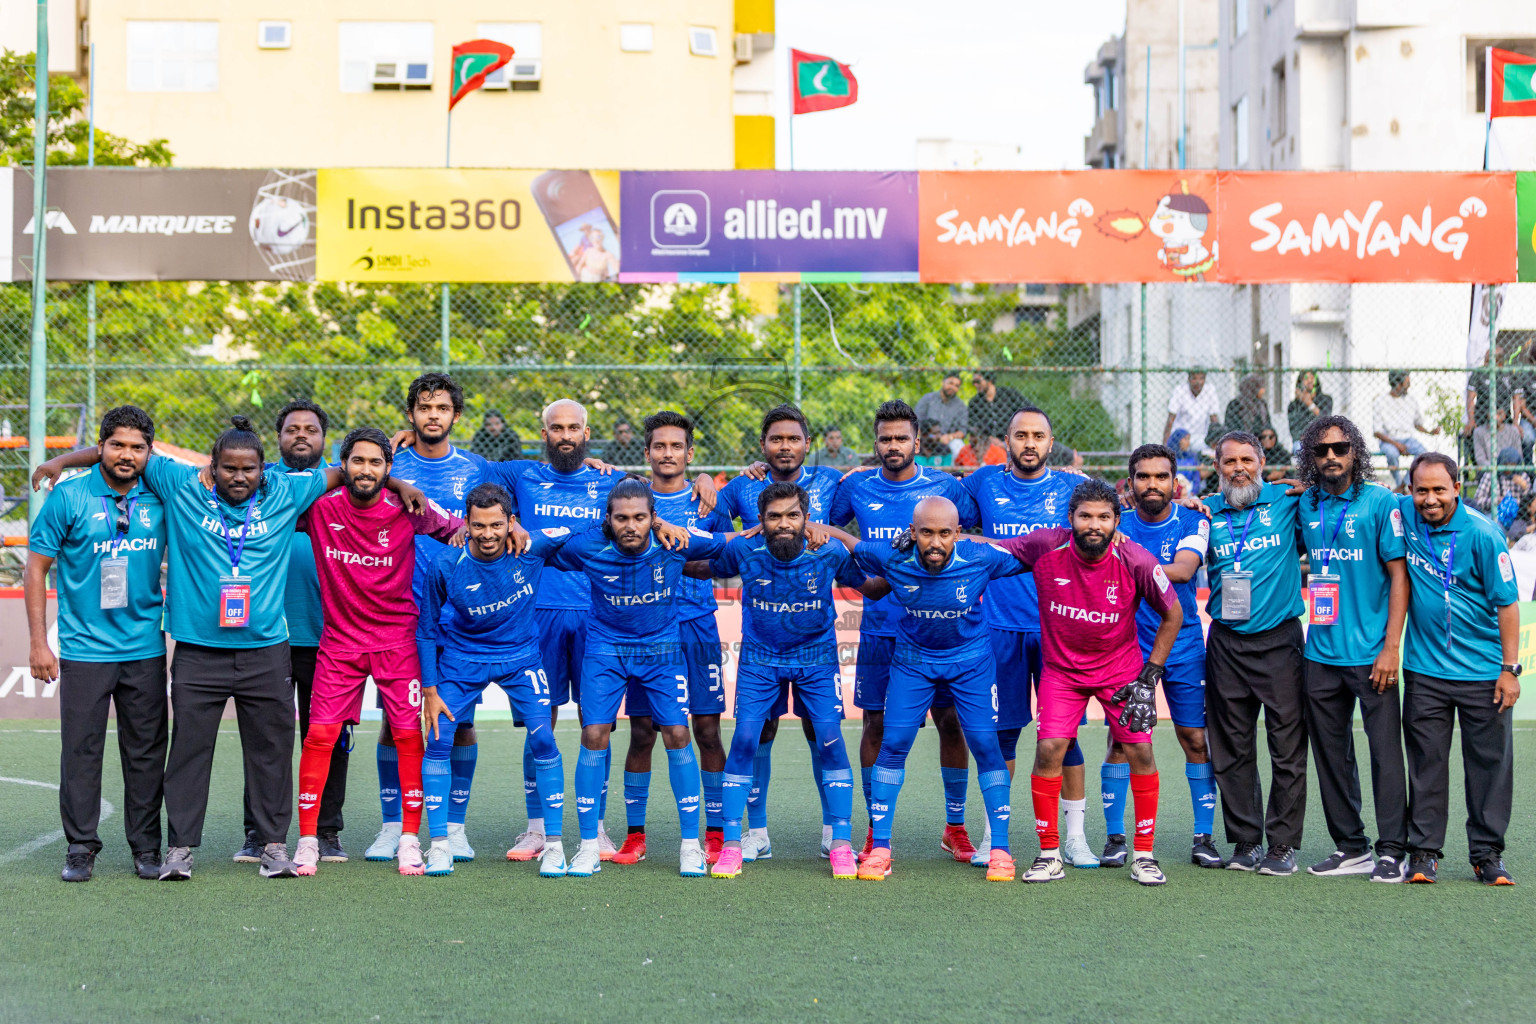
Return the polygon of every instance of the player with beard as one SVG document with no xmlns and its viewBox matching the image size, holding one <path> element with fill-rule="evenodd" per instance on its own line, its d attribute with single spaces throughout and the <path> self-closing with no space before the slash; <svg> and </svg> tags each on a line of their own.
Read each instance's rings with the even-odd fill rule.
<svg viewBox="0 0 1536 1024">
<path fill-rule="evenodd" d="M 1162 885 L 1166 880 L 1153 854 L 1159 781 L 1151 744 L 1151 730 L 1156 722 L 1155 691 L 1183 621 L 1182 607 L 1158 561 L 1132 541 L 1112 545 L 1121 518 L 1116 491 L 1101 480 L 1087 480 L 1076 488 L 1069 502 L 1070 530 L 1046 529 L 999 543 L 1033 573 L 1040 593 L 1044 668 L 1040 685 L 1036 753 L 1031 780 L 1032 802 L 1041 851 L 1022 879 L 1027 882 L 1049 882 L 1065 878 L 1057 822 L 1064 756 L 1091 697 L 1102 705 L 1111 739 L 1121 747 L 1130 763 L 1136 827 L 1130 874 L 1141 885 Z M 1144 602 L 1161 618 L 1151 649 L 1144 661 L 1137 644 L 1136 612 Z"/>
<path fill-rule="evenodd" d="M 407 513 L 397 498 L 385 491 L 392 459 L 388 438 L 377 428 L 359 428 L 346 435 L 340 450 L 345 488 L 318 499 L 299 520 L 299 528 L 310 534 L 320 548 L 317 566 L 325 618 L 315 676 L 309 729 L 304 738 L 300 765 L 298 806 L 300 839 L 293 859 L 299 876 L 313 875 L 321 858 L 316 825 L 334 747 L 345 724 L 359 722 L 366 679 L 373 678 L 398 752 L 402 791 L 403 831 L 397 847 L 400 874 L 420 875 L 424 869 L 418 834 L 422 811 L 421 673 L 415 639 L 419 608 L 410 590 L 417 552 L 405 539 L 426 534 L 446 543 L 464 523 L 432 503 L 420 514 Z"/>
<path fill-rule="evenodd" d="M 1183 614 L 1183 624 L 1167 657 L 1161 685 L 1186 759 L 1185 772 L 1190 791 L 1194 820 L 1191 862 L 1204 868 L 1221 868 L 1226 864 L 1212 840 L 1216 795 L 1206 740 L 1204 639 L 1197 604 L 1195 578 L 1208 548 L 1210 524 L 1200 513 L 1173 503 L 1178 456 L 1165 445 L 1149 444 L 1138 447 L 1129 458 L 1129 478 L 1133 508 L 1121 516 L 1118 531 L 1151 553 L 1173 585 Z M 1112 741 L 1101 769 L 1103 803 L 1108 839 L 1102 860 L 1106 866 L 1123 867 L 1129 854 L 1125 837 L 1124 815 L 1130 784 L 1130 763 L 1124 747 Z M 1149 658 L 1162 620 L 1152 606 L 1144 604 L 1137 610 L 1137 633 L 1143 656 Z"/>
<path fill-rule="evenodd" d="M 964 487 L 975 499 L 985 537 L 1001 539 L 1026 536 L 1035 529 L 1068 527 L 1067 510 L 1071 495 L 1082 478 L 1050 469 L 1047 464 L 1055 443 L 1049 416 L 1037 407 L 1027 406 L 1014 413 L 1006 429 L 1007 465 L 983 467 L 964 479 Z M 997 580 L 982 610 L 989 627 L 997 673 L 999 743 L 1011 776 L 1015 772 L 1017 745 L 1023 728 L 1031 722 L 1031 694 L 1038 689 L 1042 665 L 1038 595 L 1033 577 L 1028 574 Z M 1087 843 L 1084 826 L 1086 808 L 1084 756 L 1075 739 L 1064 756 L 1063 799 L 1067 829 L 1063 855 L 1074 867 L 1093 868 L 1100 864 Z M 988 839 L 984 838 L 970 862 L 976 866 L 988 865 Z"/>
<path fill-rule="evenodd" d="M 862 541 L 889 541 L 910 527 L 917 503 L 927 497 L 945 497 L 956 505 L 961 526 L 969 528 L 978 522 L 977 506 L 969 493 L 953 476 L 915 464 L 919 438 L 917 416 L 905 402 L 889 401 L 879 406 L 874 417 L 875 451 L 881 465 L 879 471 L 852 475 L 839 484 L 827 522 L 843 528 L 856 519 Z M 860 758 L 866 807 L 871 803 L 874 768 L 881 748 L 885 717 L 886 691 L 891 675 L 898 625 L 906 615 L 894 595 L 875 601 L 865 600 L 862 608 L 854 703 L 863 710 Z M 946 823 L 940 846 L 958 860 L 967 863 L 975 851 L 964 826 L 969 753 L 950 689 L 942 683 L 934 688 L 933 718 L 939 737 L 941 773 L 945 792 Z M 874 849 L 874 834 L 872 825 L 863 852 Z"/>
</svg>

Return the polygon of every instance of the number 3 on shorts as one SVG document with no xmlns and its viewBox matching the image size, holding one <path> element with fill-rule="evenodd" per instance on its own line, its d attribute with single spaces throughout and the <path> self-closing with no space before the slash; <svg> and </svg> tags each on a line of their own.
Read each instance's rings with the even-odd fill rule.
<svg viewBox="0 0 1536 1024">
<path fill-rule="evenodd" d="M 683 705 L 687 705 L 688 687 L 688 681 L 686 676 L 681 674 L 677 674 L 673 677 L 677 680 L 677 688 L 679 692 L 678 703 Z"/>
<path fill-rule="evenodd" d="M 407 693 L 408 705 L 413 708 L 419 709 L 422 705 L 421 684 L 419 679 L 413 679 L 409 681 Z"/>
</svg>

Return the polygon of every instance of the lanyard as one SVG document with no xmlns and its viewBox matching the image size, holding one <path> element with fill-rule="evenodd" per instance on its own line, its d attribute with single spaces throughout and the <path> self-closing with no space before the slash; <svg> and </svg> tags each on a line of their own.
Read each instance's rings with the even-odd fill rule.
<svg viewBox="0 0 1536 1024">
<path fill-rule="evenodd" d="M 1323 535 L 1325 545 L 1322 557 L 1322 562 L 1320 575 L 1327 576 L 1329 564 L 1336 540 L 1342 527 L 1344 517 L 1351 502 L 1345 499 L 1336 519 L 1331 539 L 1324 528 Z M 1323 514 L 1320 507 L 1320 521 L 1323 519 Z M 1320 527 L 1324 525 L 1321 521 Z"/>
<path fill-rule="evenodd" d="M 1234 570 L 1241 573 L 1241 558 L 1256 509 L 1250 508 L 1246 517 L 1242 535 L 1234 554 Z M 1232 528 L 1232 514 L 1230 509 L 1227 514 L 1227 523 L 1229 534 L 1235 532 Z"/>
<path fill-rule="evenodd" d="M 112 543 L 112 557 L 116 557 L 120 553 L 122 544 L 126 541 L 131 526 L 132 516 L 139 498 L 129 499 L 125 516 L 127 525 L 121 532 L 117 532 L 115 520 L 116 504 L 108 500 L 105 496 L 101 496 L 102 505 L 108 521 L 113 523 L 112 531 L 113 535 Z"/>
<path fill-rule="evenodd" d="M 1452 645 L 1452 615 L 1451 592 L 1454 581 L 1454 565 L 1456 536 L 1454 532 L 1450 536 L 1442 579 L 1444 596 L 1446 622 L 1445 645 L 1448 652 Z M 1427 523 L 1423 529 L 1424 539 L 1430 555 L 1430 562 L 1436 566 L 1436 576 L 1441 575 L 1438 556 Z"/>
<path fill-rule="evenodd" d="M 224 538 L 231 563 L 232 575 L 238 577 L 238 566 L 245 544 L 248 525 L 257 502 L 253 500 L 246 507 L 245 516 L 241 525 L 238 544 L 231 539 L 228 521 L 220 509 L 220 515 L 225 524 Z"/>
</svg>

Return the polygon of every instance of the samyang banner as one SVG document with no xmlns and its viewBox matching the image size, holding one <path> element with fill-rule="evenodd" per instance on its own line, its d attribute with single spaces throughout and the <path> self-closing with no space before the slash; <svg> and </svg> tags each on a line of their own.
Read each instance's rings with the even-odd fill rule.
<svg viewBox="0 0 1536 1024">
<path fill-rule="evenodd" d="M 80 281 L 185 280 L 313 280 L 315 264 L 315 170 L 298 169 L 203 169 L 50 167 L 47 172 L 47 275 L 50 280 Z M 11 235 L 13 280 L 31 280 L 34 231 L 33 180 L 29 170 L 13 174 Z"/>
<path fill-rule="evenodd" d="M 914 281 L 918 279 L 918 174 L 910 172 L 789 172 L 761 171 L 623 172 L 621 190 L 626 230 L 622 281 L 798 279 L 805 274 L 819 280 Z"/>
<path fill-rule="evenodd" d="M 322 169 L 319 173 L 319 204 L 327 235 L 319 251 L 318 276 L 320 280 L 446 282 L 600 282 L 620 279 L 619 174 L 581 170 L 421 169 Z"/>
</svg>

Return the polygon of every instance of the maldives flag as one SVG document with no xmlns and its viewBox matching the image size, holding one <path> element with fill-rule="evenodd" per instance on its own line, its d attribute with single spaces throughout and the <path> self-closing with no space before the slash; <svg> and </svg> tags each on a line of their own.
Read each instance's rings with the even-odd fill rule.
<svg viewBox="0 0 1536 1024">
<path fill-rule="evenodd" d="M 1536 116 L 1536 58 L 1495 48 L 1489 48 L 1489 94 L 1487 107 L 1490 118 L 1517 116 Z"/>
<path fill-rule="evenodd" d="M 858 98 L 858 82 L 850 67 L 831 58 L 798 50 L 791 49 L 791 66 L 793 89 L 793 114 L 800 114 L 828 110 L 852 105 Z"/>
<path fill-rule="evenodd" d="M 487 76 L 508 63 L 514 56 L 513 48 L 502 43 L 485 39 L 477 39 L 455 45 L 452 51 L 452 89 L 449 102 L 449 111 L 466 95 L 482 86 Z"/>
</svg>

